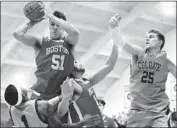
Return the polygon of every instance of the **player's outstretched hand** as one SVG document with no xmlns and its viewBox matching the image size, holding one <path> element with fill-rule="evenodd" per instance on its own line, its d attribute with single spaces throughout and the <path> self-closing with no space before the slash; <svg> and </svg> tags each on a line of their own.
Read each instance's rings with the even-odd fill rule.
<svg viewBox="0 0 177 128">
<path fill-rule="evenodd" d="M 113 15 L 109 21 L 109 24 L 110 28 L 114 28 L 119 26 L 118 25 L 121 19 L 121 15 L 119 14 L 115 14 L 114 17 Z"/>
</svg>

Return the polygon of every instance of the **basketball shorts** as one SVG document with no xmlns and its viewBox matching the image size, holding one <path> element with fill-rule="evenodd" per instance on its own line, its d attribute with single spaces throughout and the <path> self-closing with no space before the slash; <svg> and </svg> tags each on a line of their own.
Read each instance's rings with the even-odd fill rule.
<svg viewBox="0 0 177 128">
<path fill-rule="evenodd" d="M 130 110 L 129 115 L 128 113 L 127 127 L 168 127 L 168 122 L 167 124 L 168 119 L 167 114 L 166 116 L 165 112 L 158 113 L 149 111 L 134 110 Z"/>
</svg>

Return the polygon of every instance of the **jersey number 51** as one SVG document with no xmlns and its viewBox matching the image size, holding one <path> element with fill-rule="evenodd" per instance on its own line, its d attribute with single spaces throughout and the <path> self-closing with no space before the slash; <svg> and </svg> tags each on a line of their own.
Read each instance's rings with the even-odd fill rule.
<svg viewBox="0 0 177 128">
<path fill-rule="evenodd" d="M 52 62 L 53 64 L 51 66 L 52 69 L 57 70 L 64 70 L 64 66 L 62 65 L 64 65 L 65 55 L 53 55 L 52 58 Z"/>
</svg>

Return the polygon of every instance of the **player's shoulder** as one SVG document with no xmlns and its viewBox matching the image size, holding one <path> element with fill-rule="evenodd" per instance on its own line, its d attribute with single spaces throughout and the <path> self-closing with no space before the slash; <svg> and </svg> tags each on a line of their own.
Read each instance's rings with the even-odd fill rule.
<svg viewBox="0 0 177 128">
<path fill-rule="evenodd" d="M 35 100 L 35 108 L 37 113 L 42 116 L 46 116 L 48 111 L 49 106 L 50 104 L 45 100 L 44 100 L 39 99 Z"/>
<path fill-rule="evenodd" d="M 43 36 L 42 39 L 42 43 L 48 42 L 52 40 L 48 37 L 46 36 Z"/>
<path fill-rule="evenodd" d="M 167 56 L 167 52 L 164 50 L 163 49 L 160 53 L 166 57 Z"/>
</svg>

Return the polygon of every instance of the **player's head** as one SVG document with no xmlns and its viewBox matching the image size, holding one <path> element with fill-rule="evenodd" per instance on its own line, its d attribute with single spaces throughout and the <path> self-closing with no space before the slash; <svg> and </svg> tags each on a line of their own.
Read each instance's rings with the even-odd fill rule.
<svg viewBox="0 0 177 128">
<path fill-rule="evenodd" d="M 98 103 L 100 111 L 101 111 L 102 114 L 104 109 L 104 108 L 106 104 L 106 102 L 101 98 L 97 98 Z"/>
<path fill-rule="evenodd" d="M 146 41 L 145 48 L 147 49 L 157 47 L 161 48 L 160 49 L 160 50 L 164 47 L 165 41 L 165 36 L 158 31 L 153 29 L 152 29 L 148 31 L 146 35 Z"/>
<path fill-rule="evenodd" d="M 10 84 L 10 86 L 9 84 L 5 90 L 5 92 L 4 97 L 6 102 L 10 105 L 14 106 L 18 106 L 22 104 L 24 102 L 28 100 L 29 100 L 27 96 L 27 90 L 23 88 L 18 87 L 14 85 Z"/>
<path fill-rule="evenodd" d="M 82 76 L 85 72 L 85 68 L 80 64 L 76 61 L 74 61 L 74 68 L 72 72 L 72 76 L 73 78 L 77 78 L 78 76 Z"/>
<path fill-rule="evenodd" d="M 63 36 L 64 32 L 63 28 L 62 30 L 60 26 L 56 24 L 51 20 L 49 20 L 49 24 L 50 36 L 52 39 L 59 39 Z M 66 18 L 65 14 L 57 10 L 53 12 L 53 15 L 60 19 L 65 20 L 66 22 Z"/>
</svg>

